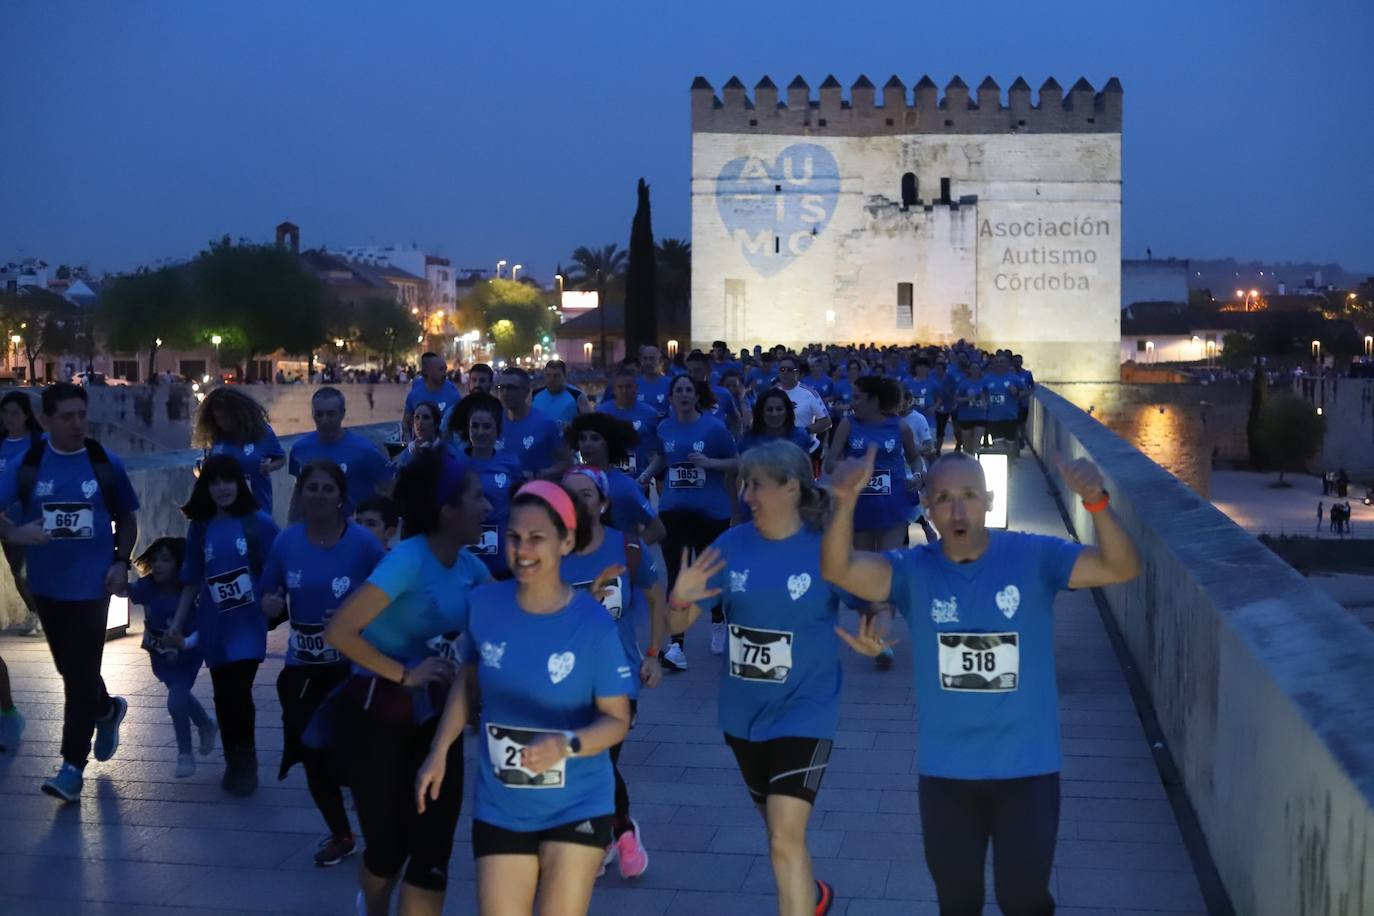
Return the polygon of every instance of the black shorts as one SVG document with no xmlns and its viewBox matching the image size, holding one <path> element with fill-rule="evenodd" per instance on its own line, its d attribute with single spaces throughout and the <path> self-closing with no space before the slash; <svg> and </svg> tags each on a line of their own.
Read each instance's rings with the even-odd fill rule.
<svg viewBox="0 0 1374 916">
<path fill-rule="evenodd" d="M 991 421 L 987 423 L 987 428 L 990 438 L 994 439 L 1017 440 L 1019 436 L 1019 422 L 1015 420 L 1006 420 L 1002 421 Z"/>
<path fill-rule="evenodd" d="M 725 740 L 734 754 L 748 790 L 755 803 L 762 806 L 769 795 L 793 796 L 814 805 L 832 748 L 832 740 L 806 737 L 782 737 L 760 742 L 751 741 L 726 734 Z"/>
<path fill-rule="evenodd" d="M 956 429 L 963 431 L 970 431 L 976 428 L 985 428 L 989 423 L 985 420 L 964 420 L 960 419 L 956 421 Z"/>
<path fill-rule="evenodd" d="M 541 830 L 524 832 L 508 830 L 474 818 L 472 825 L 472 843 L 474 858 L 496 855 L 539 855 L 541 845 L 546 842 L 561 842 L 603 849 L 610 846 L 613 840 L 613 815 L 609 814 Z"/>
</svg>

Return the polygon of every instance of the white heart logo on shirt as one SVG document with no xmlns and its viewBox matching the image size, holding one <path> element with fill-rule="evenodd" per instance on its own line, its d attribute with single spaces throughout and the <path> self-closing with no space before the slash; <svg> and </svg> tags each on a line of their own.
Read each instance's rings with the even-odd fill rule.
<svg viewBox="0 0 1374 916">
<path fill-rule="evenodd" d="M 496 451 L 500 451 L 504 450 L 505 446 L 504 439 L 497 439 L 494 444 L 494 448 Z"/>
<path fill-rule="evenodd" d="M 348 471 L 348 464 L 345 462 L 341 462 L 339 466 L 342 472 L 346 474 Z"/>
<path fill-rule="evenodd" d="M 884 445 L 886 451 L 890 452 L 894 450 L 896 446 L 896 441 L 893 439 L 886 439 Z"/>
<path fill-rule="evenodd" d="M 252 455 L 254 451 L 254 444 L 248 443 L 243 446 L 243 451 L 246 456 Z"/>
<path fill-rule="evenodd" d="M 641 429 L 642 421 L 638 420 L 634 420 L 632 424 L 633 428 L 637 431 Z M 2 470 L 4 466 L 0 465 L 0 470 Z"/>
<path fill-rule="evenodd" d="M 94 496 L 98 489 L 98 484 L 96 480 L 87 480 L 82 483 L 81 487 L 83 495 L 86 499 L 90 499 Z"/>
<path fill-rule="evenodd" d="M 572 672 L 575 662 L 575 656 L 572 652 L 552 653 L 548 660 L 548 667 L 549 675 L 553 684 L 558 684 Z"/>
<path fill-rule="evenodd" d="M 808 572 L 795 575 L 789 576 L 787 583 L 788 590 L 792 600 L 796 601 L 802 597 L 809 589 L 812 580 Z"/>
<path fill-rule="evenodd" d="M 332 589 L 335 599 L 340 598 L 349 590 L 351 583 L 350 577 L 345 576 L 332 579 Z"/>
<path fill-rule="evenodd" d="M 526 435 L 522 440 L 523 445 L 526 450 L 530 449 L 534 443 L 534 437 L 531 435 Z"/>
<path fill-rule="evenodd" d="M 497 486 L 501 488 L 505 488 L 508 480 L 506 473 L 498 473 L 494 475 L 494 480 Z"/>
<path fill-rule="evenodd" d="M 694 442 L 693 443 L 693 451 L 699 453 L 704 451 L 705 442 L 699 440 Z"/>
<path fill-rule="evenodd" d="M 1019 607 L 1020 595 L 1018 587 L 1014 585 L 1009 585 L 995 595 L 996 604 L 1007 618 L 1012 618 Z"/>
<path fill-rule="evenodd" d="M 235 543 L 236 549 L 240 556 L 246 556 L 248 547 L 247 546 L 246 538 L 238 538 Z"/>
</svg>

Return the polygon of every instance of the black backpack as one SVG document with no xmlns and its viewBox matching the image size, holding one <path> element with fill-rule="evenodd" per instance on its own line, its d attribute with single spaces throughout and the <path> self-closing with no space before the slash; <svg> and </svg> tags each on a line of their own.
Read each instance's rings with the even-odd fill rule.
<svg viewBox="0 0 1374 916">
<path fill-rule="evenodd" d="M 95 475 L 103 503 L 108 514 L 113 518 L 121 514 L 122 508 L 118 506 L 117 497 L 118 490 L 114 470 L 107 452 L 97 440 L 86 438 L 84 445 Z M 41 461 L 49 443 L 35 435 L 35 440 L 25 455 L 18 476 L 18 495 L 21 505 L 27 505 L 36 487 Z"/>
</svg>

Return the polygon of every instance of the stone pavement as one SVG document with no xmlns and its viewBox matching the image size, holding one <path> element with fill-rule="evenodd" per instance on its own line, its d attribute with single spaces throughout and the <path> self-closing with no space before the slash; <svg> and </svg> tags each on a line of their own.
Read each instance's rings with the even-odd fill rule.
<svg viewBox="0 0 1374 916">
<path fill-rule="evenodd" d="M 1330 531 L 1328 511 L 1336 497 L 1321 495 L 1321 478 L 1311 474 L 1286 474 L 1285 481 L 1293 485 L 1288 488 L 1274 488 L 1270 485 L 1278 479 L 1276 474 L 1245 471 L 1213 470 L 1212 475 L 1212 502 L 1218 509 L 1251 534 L 1285 535 L 1334 539 L 1342 536 Z M 1351 482 L 1346 499 L 1351 503 L 1352 512 L 1349 537 L 1365 539 L 1374 537 L 1374 508 L 1362 504 L 1365 486 Z M 1325 507 L 1320 529 L 1317 524 L 1316 509 L 1320 501 Z"/>
<path fill-rule="evenodd" d="M 18 754 L 0 754 L 0 914 L 111 916 L 247 913 L 352 914 L 355 860 L 330 870 L 313 868 L 310 860 L 324 831 L 297 768 L 284 784 L 274 780 L 281 734 L 274 688 L 279 661 L 268 661 L 257 679 L 262 789 L 250 800 L 234 800 L 219 791 L 217 759 L 208 760 L 191 780 L 173 779 L 175 748 L 163 691 L 133 636 L 108 644 L 104 671 L 109 687 L 131 701 L 118 756 L 108 764 L 90 763 L 83 802 L 62 808 L 36 789 L 56 764 L 62 689 L 43 644 L 7 635 L 0 640 L 29 729 Z M 1064 915 L 1205 913 L 1194 872 L 1115 656 L 1090 594 L 1062 595 L 1056 609 L 1065 764 L 1061 826 L 1053 885 Z M 621 761 L 652 864 L 642 879 L 628 884 L 612 873 L 600 881 L 591 911 L 604 916 L 756 916 L 776 912 L 765 835 L 716 726 L 717 670 L 701 625 L 687 643 L 691 669 L 647 693 Z M 899 645 L 895 670 L 879 674 L 868 660 L 848 655 L 841 729 L 813 819 L 809 838 L 818 874 L 837 887 L 836 915 L 936 914 L 934 890 L 922 858 L 917 809 L 911 656 Z M 1064 529 L 1035 459 L 1026 458 L 1013 471 L 1012 527 L 1063 535 Z M 447 914 L 475 912 L 468 817 L 459 822 Z M 209 677 L 202 673 L 196 692 L 209 707 Z M 279 660 L 281 632 L 271 642 Z"/>
</svg>

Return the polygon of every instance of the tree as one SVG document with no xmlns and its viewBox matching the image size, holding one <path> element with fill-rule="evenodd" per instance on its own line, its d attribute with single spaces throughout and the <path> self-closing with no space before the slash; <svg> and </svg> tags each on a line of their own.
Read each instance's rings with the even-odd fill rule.
<svg viewBox="0 0 1374 916">
<path fill-rule="evenodd" d="M 395 362 L 398 344 L 407 346 L 421 334 L 421 326 L 415 316 L 403 305 L 392 298 L 378 297 L 369 297 L 346 310 L 350 323 L 351 334 L 339 336 L 356 342 L 367 351 L 379 357 L 385 366 L 389 366 Z"/>
<path fill-rule="evenodd" d="M 1325 432 L 1325 418 L 1317 414 L 1313 405 L 1303 398 L 1285 394 L 1268 400 L 1260 410 L 1256 430 L 1256 437 L 1262 448 L 1264 469 L 1279 472 L 1275 487 L 1292 486 L 1284 481 L 1284 473 L 1305 471 L 1308 462 L 1320 451 Z"/>
<path fill-rule="evenodd" d="M 69 351 L 76 345 L 80 320 L 77 307 L 61 296 L 39 287 L 21 287 L 13 292 L 5 292 L 0 300 L 0 313 L 4 316 L 7 332 L 11 338 L 17 335 L 27 360 L 30 384 L 36 383 L 35 365 L 40 355 L 52 358 Z"/>
<path fill-rule="evenodd" d="M 658 339 L 656 257 L 652 228 L 649 187 L 642 177 L 638 183 L 638 204 L 632 223 L 629 246 L 624 317 L 626 353 L 637 352 L 639 345 L 656 344 Z M 602 340 L 602 364 L 605 365 L 605 341 L 603 327 Z"/>
<path fill-rule="evenodd" d="M 573 252 L 572 259 L 574 263 L 572 278 L 575 288 L 582 290 L 595 290 L 598 294 L 598 310 L 600 330 L 600 360 L 604 368 L 606 359 L 606 339 L 605 316 L 613 285 L 617 287 L 625 267 L 626 252 L 619 250 L 614 243 L 600 248 L 579 247 Z"/>
<path fill-rule="evenodd" d="M 659 331 L 666 337 L 684 339 L 690 339 L 691 260 L 691 243 L 682 239 L 669 238 L 659 241 L 656 251 L 656 276 L 660 310 Z"/>
<path fill-rule="evenodd" d="M 192 348 L 203 339 L 195 296 L 185 269 L 164 267 L 157 270 L 141 269 L 135 273 L 122 275 L 107 283 L 102 294 L 97 324 L 110 350 L 136 352 L 144 349 L 148 350 L 147 380 L 154 376 L 157 351 L 165 345 L 180 348 Z"/>
<path fill-rule="evenodd" d="M 1234 371 L 1242 369 L 1253 364 L 1258 353 L 1254 339 L 1251 335 L 1237 332 L 1231 332 L 1224 335 L 1219 360 L 1224 367 Z"/>
<path fill-rule="evenodd" d="M 471 298 L 474 307 L 480 310 L 486 330 L 492 336 L 497 354 L 508 359 L 529 355 L 533 348 L 551 328 L 550 312 L 544 296 L 538 288 L 521 282 L 502 279 L 493 279 L 477 285 Z"/>
<path fill-rule="evenodd" d="M 1257 469 L 1262 468 L 1265 463 L 1265 447 L 1259 433 L 1261 417 L 1268 393 L 1264 357 L 1256 356 L 1253 361 L 1253 375 L 1251 385 L 1251 396 L 1246 425 L 1247 448 L 1251 467 Z"/>
<path fill-rule="evenodd" d="M 257 245 L 242 241 L 235 246 L 226 236 L 202 253 L 194 265 L 194 276 L 208 326 L 220 328 L 222 358 L 226 349 L 251 361 L 255 356 L 280 350 L 296 354 L 309 353 L 326 338 L 324 311 L 326 298 L 323 284 L 301 268 L 297 255 L 274 245 Z"/>
</svg>

